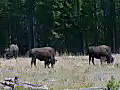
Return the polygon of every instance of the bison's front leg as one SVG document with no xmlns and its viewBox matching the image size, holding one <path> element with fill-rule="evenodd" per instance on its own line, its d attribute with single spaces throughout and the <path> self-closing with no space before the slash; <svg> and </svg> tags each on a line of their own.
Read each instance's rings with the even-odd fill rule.
<svg viewBox="0 0 120 90">
<path fill-rule="evenodd" d="M 51 61 L 51 67 L 54 68 L 54 65 L 56 61 L 55 59 Z"/>
<path fill-rule="evenodd" d="M 48 68 L 50 68 L 49 65 L 51 63 L 49 63 L 47 64 Z"/>
<path fill-rule="evenodd" d="M 45 69 L 47 65 L 49 69 L 50 67 L 49 66 L 50 62 L 49 64 L 49 59 L 48 59 L 44 60 Z"/>
<path fill-rule="evenodd" d="M 95 65 L 94 61 L 94 57 L 92 57 L 92 61 L 93 65 Z"/>
<path fill-rule="evenodd" d="M 33 56 L 31 62 L 31 68 L 33 64 L 34 63 L 35 68 L 36 66 L 36 57 Z"/>
<path fill-rule="evenodd" d="M 17 58 L 17 52 L 15 50 L 13 53 L 13 56 L 16 60 Z"/>
<path fill-rule="evenodd" d="M 18 57 L 18 53 L 19 52 L 15 51 L 14 56 L 15 59 L 19 58 Z"/>
<path fill-rule="evenodd" d="M 48 61 L 47 66 L 49 67 L 47 68 L 51 68 L 49 66 L 51 62 L 52 61 Z"/>
<path fill-rule="evenodd" d="M 51 67 L 54 68 L 53 66 L 55 65 L 52 63 L 51 62 Z"/>
<path fill-rule="evenodd" d="M 111 64 L 109 63 L 111 62 L 109 57 L 107 56 L 106 55 L 107 64 Z"/>
<path fill-rule="evenodd" d="M 47 65 L 49 69 L 50 68 L 48 63 L 45 61 L 44 64 L 46 69 L 46 67 Z"/>
</svg>

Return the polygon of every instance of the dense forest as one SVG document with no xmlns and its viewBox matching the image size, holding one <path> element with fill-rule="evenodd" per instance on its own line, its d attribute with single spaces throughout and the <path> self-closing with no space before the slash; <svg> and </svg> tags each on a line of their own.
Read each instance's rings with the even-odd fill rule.
<svg viewBox="0 0 120 90">
<path fill-rule="evenodd" d="M 53 47 L 59 51 L 60 52 L 66 52 L 76 54 L 84 54 L 87 52 L 87 48 L 91 45 L 99 45 L 103 44 L 107 45 L 111 47 L 113 53 L 119 53 L 120 49 L 120 0 L 0 0 L 0 50 L 7 48 L 12 43 L 17 43 L 20 48 L 20 53 L 23 54 L 28 50 L 31 48 L 36 47 L 40 47 L 49 46 Z"/>
</svg>

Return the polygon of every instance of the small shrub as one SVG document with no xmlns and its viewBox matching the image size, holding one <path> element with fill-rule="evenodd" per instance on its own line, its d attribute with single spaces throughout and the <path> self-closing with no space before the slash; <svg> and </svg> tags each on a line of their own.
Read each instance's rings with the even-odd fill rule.
<svg viewBox="0 0 120 90">
<path fill-rule="evenodd" d="M 116 81 L 114 77 L 112 75 L 111 78 L 108 82 L 107 85 L 107 89 L 110 90 L 118 90 L 120 85 L 120 81 Z"/>
</svg>

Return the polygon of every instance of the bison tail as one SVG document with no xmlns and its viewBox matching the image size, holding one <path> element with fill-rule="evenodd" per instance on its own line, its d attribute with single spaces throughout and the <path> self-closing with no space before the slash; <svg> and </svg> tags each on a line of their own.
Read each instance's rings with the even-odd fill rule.
<svg viewBox="0 0 120 90">
<path fill-rule="evenodd" d="M 33 55 L 32 54 L 32 50 L 30 50 L 27 52 L 27 56 L 32 57 Z"/>
</svg>

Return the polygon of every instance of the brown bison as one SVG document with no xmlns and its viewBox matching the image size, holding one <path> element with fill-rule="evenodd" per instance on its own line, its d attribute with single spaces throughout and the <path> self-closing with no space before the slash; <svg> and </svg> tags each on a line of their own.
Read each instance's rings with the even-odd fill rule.
<svg viewBox="0 0 120 90">
<path fill-rule="evenodd" d="M 89 52 L 89 64 L 90 66 L 90 62 L 92 58 L 92 62 L 95 66 L 94 59 L 94 58 L 99 59 L 100 59 L 102 65 L 102 58 L 105 57 L 106 58 L 105 62 L 106 60 L 107 64 L 113 63 L 114 59 L 111 54 L 111 48 L 109 46 L 103 45 L 99 45 L 101 46 L 90 46 L 89 49 L 88 54 Z"/>
<path fill-rule="evenodd" d="M 43 47 L 41 48 L 34 48 L 29 51 L 29 56 L 32 57 L 31 64 L 31 68 L 33 63 L 36 67 L 36 59 L 39 59 L 40 61 L 44 61 L 45 69 L 47 65 L 49 69 L 49 64 L 51 64 L 52 69 L 53 67 L 53 66 L 57 60 L 55 60 L 55 56 L 56 54 L 55 49 L 54 49 L 51 47 Z"/>
</svg>

